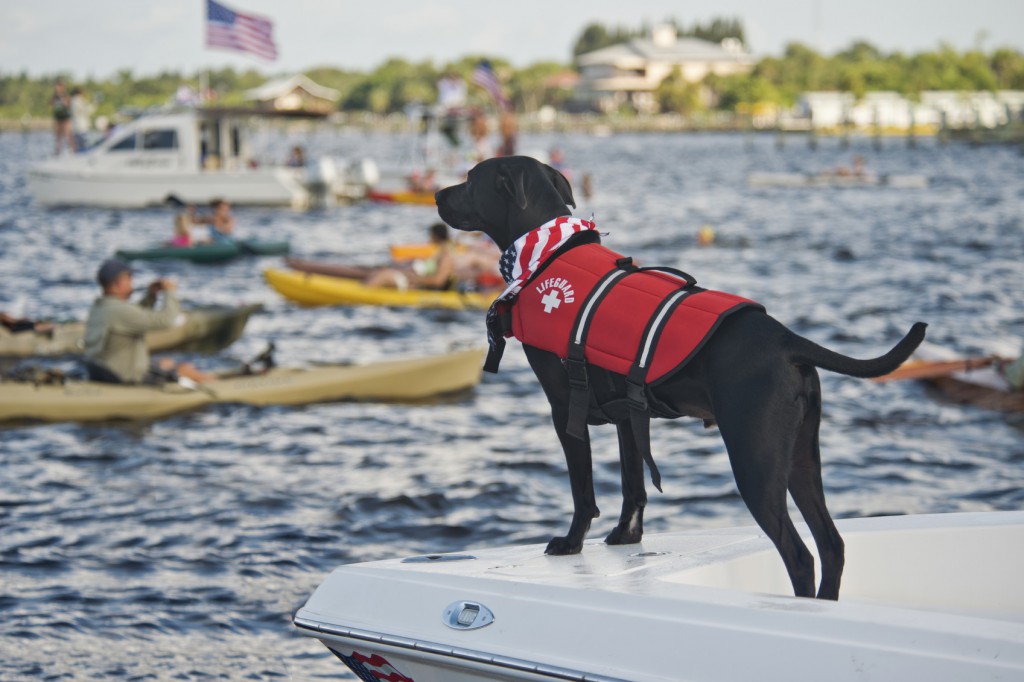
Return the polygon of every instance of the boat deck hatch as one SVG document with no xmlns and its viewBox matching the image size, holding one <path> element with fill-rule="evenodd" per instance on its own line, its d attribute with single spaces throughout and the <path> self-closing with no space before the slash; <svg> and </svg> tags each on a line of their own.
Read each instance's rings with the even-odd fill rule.
<svg viewBox="0 0 1024 682">
<path fill-rule="evenodd" d="M 458 601 L 449 605 L 443 612 L 442 621 L 445 625 L 454 629 L 465 630 L 478 629 L 491 624 L 494 620 L 493 613 L 485 606 L 476 602 Z"/>
</svg>

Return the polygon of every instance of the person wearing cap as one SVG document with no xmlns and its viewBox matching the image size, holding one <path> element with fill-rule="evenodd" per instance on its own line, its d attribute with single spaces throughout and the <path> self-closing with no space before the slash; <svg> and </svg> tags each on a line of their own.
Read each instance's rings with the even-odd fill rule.
<svg viewBox="0 0 1024 682">
<path fill-rule="evenodd" d="M 180 376 L 200 382 L 212 380 L 213 376 L 201 372 L 189 363 L 178 364 L 168 357 L 152 363 L 145 340 L 145 332 L 174 326 L 181 311 L 175 292 L 176 286 L 172 280 L 157 279 L 149 285 L 145 298 L 138 304 L 129 302 L 133 287 L 133 271 L 127 263 L 116 259 L 103 261 L 96 274 L 103 293 L 90 308 L 84 337 L 86 365 L 91 380 L 125 384 L 155 383 Z M 154 308 L 159 292 L 163 292 L 163 305 L 159 310 Z"/>
</svg>

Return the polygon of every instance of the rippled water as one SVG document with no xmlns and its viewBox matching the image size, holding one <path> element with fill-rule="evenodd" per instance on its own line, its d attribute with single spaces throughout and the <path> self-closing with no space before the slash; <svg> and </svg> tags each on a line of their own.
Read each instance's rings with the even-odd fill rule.
<svg viewBox="0 0 1024 682">
<path fill-rule="evenodd" d="M 330 404 L 297 408 L 220 406 L 152 423 L 0 428 L 0 679 L 344 679 L 344 670 L 320 644 L 294 633 L 289 617 L 336 564 L 400 555 L 546 540 L 567 527 L 571 506 L 563 463 L 540 390 L 513 342 L 498 376 L 488 376 L 472 395 L 435 405 Z M 880 149 L 856 139 L 849 150 L 827 139 L 814 151 L 796 137 L 778 150 L 774 138 L 733 135 L 549 135 L 525 136 L 524 148 L 563 147 L 577 174 L 590 173 L 596 193 L 579 211 L 594 214 L 611 248 L 691 272 L 703 285 L 755 298 L 793 329 L 841 352 L 866 358 L 887 349 L 917 320 L 929 321 L 929 339 L 964 352 L 1016 352 L 1024 333 L 1020 296 L 1024 286 L 1024 158 L 1015 150 L 886 140 Z M 1024 508 L 1024 426 L 1020 418 L 942 402 L 915 382 L 883 385 L 822 373 L 826 410 L 821 435 L 826 490 L 834 516 Z M 81 318 L 93 298 L 95 265 L 116 248 L 157 242 L 171 232 L 169 211 L 42 210 L 26 195 L 24 165 L 51 152 L 48 134 L 2 134 L 0 146 L 0 309 L 51 318 Z M 181 263 L 144 265 L 145 275 L 172 275 L 189 303 L 263 302 L 239 343 L 214 358 L 194 358 L 209 368 L 251 357 L 273 338 L 281 363 L 378 358 L 443 350 L 453 343 L 483 343 L 482 314 L 379 309 L 302 309 L 286 303 L 264 285 L 259 271 L 277 260 L 264 258 L 214 267 Z M 649 531 L 752 523 L 737 495 L 721 440 L 695 420 L 656 423 L 652 436 L 666 494 L 653 494 L 646 518 Z M 299 256 L 371 263 L 382 259 L 390 242 L 419 240 L 436 214 L 424 207 L 359 205 L 314 212 L 237 208 L 241 233 L 258 238 L 288 237 Z M 878 172 L 928 174 L 928 190 L 750 188 L 744 180 L 750 171 L 808 171 L 846 164 L 857 152 Z M 412 147 L 406 136 L 336 132 L 306 140 L 308 149 L 338 156 L 397 160 Z M 606 515 L 594 523 L 593 536 L 603 537 L 617 516 L 619 480 L 613 429 L 594 428 L 597 491 Z M 716 247 L 697 247 L 694 234 L 707 223 L 719 234 Z M 297 137 L 267 137 L 263 142 L 281 157 Z"/>
</svg>

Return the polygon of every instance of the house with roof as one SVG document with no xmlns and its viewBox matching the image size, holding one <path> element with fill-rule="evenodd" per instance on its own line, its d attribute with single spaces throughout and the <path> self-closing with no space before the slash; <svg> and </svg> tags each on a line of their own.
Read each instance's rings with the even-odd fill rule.
<svg viewBox="0 0 1024 682">
<path fill-rule="evenodd" d="M 576 102 L 601 111 L 612 111 L 624 105 L 630 105 L 640 112 L 647 113 L 657 111 L 655 91 L 665 78 L 678 70 L 686 81 L 696 83 L 711 73 L 724 76 L 739 73 L 747 73 L 753 69 L 755 61 L 739 40 L 727 39 L 719 43 L 693 38 L 680 38 L 672 25 L 659 25 L 652 30 L 649 37 L 639 38 L 579 55 L 575 60 L 580 76 L 575 93 Z"/>
<path fill-rule="evenodd" d="M 245 92 L 245 97 L 251 101 L 255 101 L 260 108 L 273 111 L 302 111 L 326 114 L 335 111 L 341 92 L 318 84 L 302 74 L 269 81 L 258 87 Z"/>
</svg>

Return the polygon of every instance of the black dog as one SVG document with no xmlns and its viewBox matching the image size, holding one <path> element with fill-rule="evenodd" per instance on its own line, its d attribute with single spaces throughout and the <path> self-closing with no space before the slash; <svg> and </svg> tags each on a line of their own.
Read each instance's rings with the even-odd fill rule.
<svg viewBox="0 0 1024 682">
<path fill-rule="evenodd" d="M 887 354 L 867 361 L 842 356 L 797 335 L 758 308 L 752 307 L 730 314 L 685 366 L 653 389 L 657 399 L 677 413 L 718 423 L 741 495 L 756 521 L 780 552 L 797 596 L 814 597 L 814 559 L 796 531 L 788 513 L 786 496 L 789 491 L 812 532 L 823 566 L 818 598 L 837 599 L 844 562 L 844 544 L 827 510 L 822 483 L 818 433 L 821 414 L 821 390 L 816 368 L 858 377 L 881 376 L 900 366 L 923 339 L 926 325 L 920 322 Z M 504 251 L 520 237 L 557 217 L 570 215 L 575 204 L 569 182 L 554 169 L 529 157 L 501 157 L 482 162 L 470 171 L 466 182 L 436 192 L 439 216 L 454 229 L 485 232 Z M 551 540 L 545 552 L 558 555 L 579 553 L 592 520 L 599 515 L 593 486 L 590 438 L 568 435 L 570 383 L 566 367 L 557 354 L 524 344 L 525 353 L 551 405 L 554 424 L 567 461 L 575 510 L 568 534 Z M 643 462 L 629 418 L 614 419 L 618 430 L 624 505 L 617 526 L 605 539 L 608 544 L 637 543 L 642 538 L 642 518 L 647 499 L 643 478 Z M 606 384 L 622 376 L 590 365 L 588 369 L 591 384 Z"/>
</svg>

